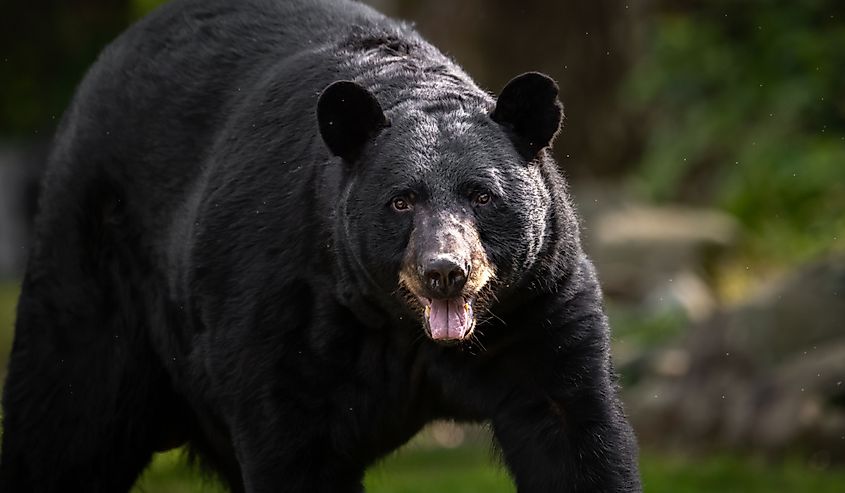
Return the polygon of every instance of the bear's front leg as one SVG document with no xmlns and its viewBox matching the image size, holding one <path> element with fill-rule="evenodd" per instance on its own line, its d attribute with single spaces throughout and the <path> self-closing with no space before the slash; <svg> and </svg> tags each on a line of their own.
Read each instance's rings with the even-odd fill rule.
<svg viewBox="0 0 845 493">
<path fill-rule="evenodd" d="M 560 492 L 641 492 L 637 461 L 637 447 L 633 432 L 625 417 L 617 397 L 609 356 L 608 330 L 604 316 L 599 312 L 579 319 L 575 327 L 564 323 L 566 336 L 552 342 L 546 340 L 530 352 L 536 356 L 543 351 L 548 357 L 525 360 L 519 371 L 520 375 L 510 393 L 500 404 L 493 417 L 493 429 L 519 493 Z"/>
</svg>

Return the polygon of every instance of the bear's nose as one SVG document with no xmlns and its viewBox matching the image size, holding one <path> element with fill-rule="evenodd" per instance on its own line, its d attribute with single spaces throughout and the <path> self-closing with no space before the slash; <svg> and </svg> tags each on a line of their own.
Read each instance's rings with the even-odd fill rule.
<svg viewBox="0 0 845 493">
<path fill-rule="evenodd" d="M 452 298 L 459 294 L 465 285 L 467 277 L 468 269 L 463 267 L 448 257 L 437 257 L 429 261 L 424 271 L 424 275 L 427 286 L 433 296 L 439 298 Z"/>
</svg>

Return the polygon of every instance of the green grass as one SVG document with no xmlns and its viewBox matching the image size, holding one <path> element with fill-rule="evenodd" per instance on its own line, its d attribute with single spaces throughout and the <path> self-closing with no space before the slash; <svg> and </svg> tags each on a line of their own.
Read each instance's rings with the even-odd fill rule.
<svg viewBox="0 0 845 493">
<path fill-rule="evenodd" d="M 697 457 L 651 452 L 643 453 L 641 462 L 644 490 L 649 493 L 752 493 L 760 492 L 791 493 L 841 493 L 845 484 L 845 469 L 825 470 L 810 466 L 798 459 L 775 463 L 731 454 Z M 472 445 L 455 449 L 410 446 L 394 454 L 368 472 L 365 482 L 367 493 L 426 493 L 434 491 L 448 493 L 467 493 L 481 491 L 492 493 L 514 493 L 515 487 L 484 446 Z M 191 493 L 224 491 L 183 466 L 177 451 L 159 455 L 133 492 Z"/>
<path fill-rule="evenodd" d="M 691 457 L 648 452 L 643 454 L 641 462 L 644 490 L 650 493 L 735 493 L 773 492 L 784 493 L 842 493 L 845 489 L 845 470 L 824 470 L 812 467 L 797 459 L 776 463 L 767 463 L 761 460 L 729 454 L 700 457 Z M 420 449 L 402 450 L 369 472 L 366 483 L 368 493 L 420 493 L 434 491 L 457 493 L 481 491 L 497 493 L 514 492 L 514 488 L 504 471 L 493 464 L 486 449 L 477 447 L 468 447 L 452 450 Z"/>
<path fill-rule="evenodd" d="M 181 449 L 162 453 L 156 454 L 151 465 L 136 483 L 131 493 L 223 493 L 227 491 L 221 484 L 212 478 L 206 477 L 195 468 L 188 465 Z"/>
<path fill-rule="evenodd" d="M 18 297 L 19 288 L 17 283 L 8 282 L 0 282 L 0 387 L 2 387 L 2 382 L 5 378 L 6 365 L 9 353 L 11 349 L 17 297 Z"/>
<path fill-rule="evenodd" d="M 647 451 L 642 457 L 641 468 L 645 490 L 650 493 L 751 493 L 760 492 L 795 493 L 840 493 L 845 491 L 845 469 L 822 469 L 808 465 L 798 458 L 779 463 L 769 463 L 733 454 L 725 454 L 696 457 Z M 468 445 L 454 449 L 439 448 L 423 440 L 417 440 L 377 465 L 368 472 L 365 482 L 368 493 L 418 493 L 429 492 L 458 493 L 482 491 L 493 493 L 513 493 L 515 489 L 505 472 L 490 455 L 483 436 L 470 440 Z M 221 493 L 226 490 L 187 465 L 179 450 L 156 455 L 151 465 L 137 483 L 132 493 Z M 10 346 L 17 286 L 11 283 L 0 283 L 0 361 L 5 365 Z"/>
<path fill-rule="evenodd" d="M 845 469 L 828 470 L 812 466 L 797 458 L 777 463 L 768 463 L 761 460 L 733 455 L 721 455 L 696 458 L 663 454 L 646 453 L 641 460 L 641 468 L 644 490 L 651 493 L 676 492 L 703 493 L 753 493 L 757 492 L 790 493 L 842 493 L 845 489 Z"/>
<path fill-rule="evenodd" d="M 515 490 L 505 471 L 496 465 L 496 461 L 491 460 L 489 451 L 484 447 L 474 445 L 454 449 L 432 448 L 405 448 L 369 470 L 365 481 L 366 491 L 370 493 L 416 493 L 429 492 L 472 493 L 480 491 L 492 493 L 511 493 Z"/>
</svg>

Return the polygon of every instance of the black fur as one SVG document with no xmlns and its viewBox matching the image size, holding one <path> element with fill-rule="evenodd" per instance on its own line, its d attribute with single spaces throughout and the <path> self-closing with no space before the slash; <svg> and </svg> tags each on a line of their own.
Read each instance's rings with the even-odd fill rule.
<svg viewBox="0 0 845 493">
<path fill-rule="evenodd" d="M 176 0 L 133 26 L 103 52 L 80 86 L 57 132 L 43 186 L 36 236 L 23 285 L 5 394 L 0 491 L 126 491 L 156 451 L 187 441 L 237 491 L 358 492 L 365 468 L 412 437 L 430 419 L 489 420 L 519 492 L 639 491 L 635 440 L 618 401 L 609 354 L 609 333 L 595 274 L 579 243 L 577 223 L 559 169 L 545 150 L 561 120 L 553 82 L 541 75 L 524 76 L 504 91 L 507 112 L 455 65 L 408 27 L 348 1 Z M 413 241 L 433 236 L 439 253 L 455 239 L 468 263 L 465 292 L 475 297 L 478 324 L 470 338 L 447 345 L 428 339 L 415 288 Z M 318 119 L 318 101 L 325 88 L 340 80 L 355 82 L 334 86 L 354 97 L 348 112 L 332 97 Z M 349 133 L 326 130 L 324 116 L 334 114 Z"/>
<path fill-rule="evenodd" d="M 491 116 L 493 120 L 509 128 L 514 136 L 518 147 L 527 158 L 531 159 L 542 149 L 550 145 L 560 128 L 564 110 L 558 99 L 559 90 L 557 84 L 546 75 L 537 73 L 526 73 L 511 80 L 502 91 Z"/>
<path fill-rule="evenodd" d="M 389 124 L 377 100 L 369 91 L 352 81 L 338 81 L 329 85 L 320 96 L 317 106 L 317 118 L 321 135 L 327 146 L 332 153 L 350 162 L 357 159 L 364 145 L 383 128 Z"/>
</svg>

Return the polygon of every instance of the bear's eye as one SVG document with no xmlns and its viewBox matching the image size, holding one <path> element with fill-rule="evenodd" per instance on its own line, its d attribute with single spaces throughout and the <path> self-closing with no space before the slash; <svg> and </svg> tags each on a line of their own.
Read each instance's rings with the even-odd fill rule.
<svg viewBox="0 0 845 493">
<path fill-rule="evenodd" d="M 477 206 L 482 206 L 486 205 L 490 202 L 491 198 L 490 193 L 484 192 L 480 192 L 473 195 L 473 204 Z"/>
<path fill-rule="evenodd" d="M 397 211 L 402 212 L 409 210 L 411 206 L 409 199 L 404 197 L 394 197 L 391 201 L 391 205 L 393 209 Z"/>
</svg>

